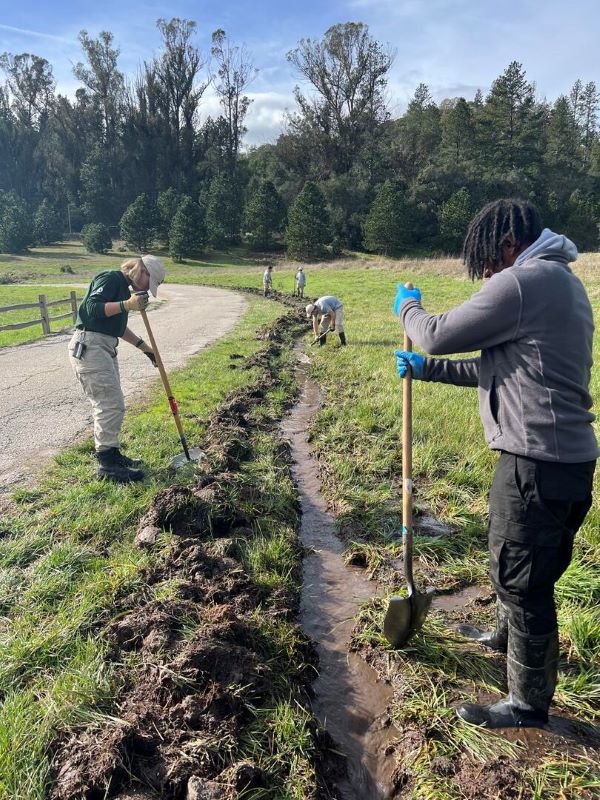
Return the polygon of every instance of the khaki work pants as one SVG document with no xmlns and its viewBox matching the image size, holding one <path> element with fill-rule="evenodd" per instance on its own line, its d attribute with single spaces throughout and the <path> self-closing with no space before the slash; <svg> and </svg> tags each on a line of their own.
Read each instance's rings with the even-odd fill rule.
<svg viewBox="0 0 600 800">
<path fill-rule="evenodd" d="M 344 314 L 343 305 L 335 311 L 335 332 L 339 334 L 344 332 L 343 322 L 344 318 Z M 322 315 L 320 323 L 320 332 L 321 334 L 328 331 L 330 326 L 330 318 L 326 315 Z"/>
<path fill-rule="evenodd" d="M 100 451 L 119 447 L 119 435 L 125 412 L 124 398 L 121 387 L 117 356 L 118 338 L 92 331 L 76 331 L 69 344 L 69 357 L 74 372 L 92 406 L 93 412 L 95 449 Z M 76 344 L 83 337 L 86 348 L 81 360 L 73 358 L 73 350 Z"/>
</svg>

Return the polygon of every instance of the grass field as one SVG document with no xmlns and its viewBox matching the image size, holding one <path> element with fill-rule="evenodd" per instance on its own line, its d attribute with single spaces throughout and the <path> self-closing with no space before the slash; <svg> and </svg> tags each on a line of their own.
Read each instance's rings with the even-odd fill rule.
<svg viewBox="0 0 600 800">
<path fill-rule="evenodd" d="M 380 674 L 398 686 L 394 718 L 401 730 L 430 730 L 411 757 L 403 761 L 415 798 L 505 797 L 491 778 L 489 794 L 465 794 L 483 762 L 493 770 L 507 758 L 515 770 L 510 780 L 506 775 L 496 778 L 521 787 L 522 797 L 593 797 L 600 789 L 600 772 L 583 747 L 552 736 L 533 755 L 512 743 L 460 724 L 451 707 L 459 700 L 504 691 L 501 665 L 491 657 L 471 651 L 452 631 L 458 620 L 490 623 L 492 607 L 487 574 L 486 527 L 487 497 L 496 456 L 485 447 L 478 413 L 477 392 L 454 387 L 416 382 L 414 389 L 414 475 L 417 510 L 429 512 L 452 529 L 451 536 L 418 539 L 421 582 L 448 592 L 479 585 L 483 602 L 449 613 L 435 611 L 411 648 L 398 654 L 390 651 L 380 632 L 386 602 L 376 602 L 364 609 L 355 642 L 379 668 Z M 326 400 L 314 424 L 312 441 L 320 463 L 326 491 L 351 553 L 363 549 L 368 564 L 392 591 L 403 588 L 397 577 L 389 584 L 384 567 L 400 554 L 401 392 L 392 351 L 402 342 L 402 332 L 390 313 L 396 282 L 411 280 L 422 289 L 426 309 L 440 312 L 466 299 L 475 289 L 455 261 L 379 262 L 308 269 L 308 297 L 333 293 L 343 298 L 347 315 L 348 348 L 338 348 L 336 339 L 313 352 L 312 376 L 323 386 Z M 599 479 L 597 475 L 595 504 L 579 534 L 573 563 L 557 586 L 563 658 L 555 702 L 559 710 L 595 724 L 600 710 L 600 626 L 597 621 L 600 599 L 600 526 Z M 586 285 L 597 318 L 600 311 L 600 256 L 584 255 L 576 270 Z M 256 284 L 258 275 L 226 271 L 206 276 L 205 281 L 222 285 Z M 591 390 L 597 403 L 600 398 L 600 369 L 594 368 Z M 450 759 L 452 778 L 435 771 L 439 758 Z M 598 338 L 593 349 L 597 365 L 600 361 Z"/>
<path fill-rule="evenodd" d="M 137 521 L 159 488 L 170 480 L 159 468 L 173 448 L 170 432 L 155 441 L 155 428 L 165 412 L 158 394 L 155 405 L 128 416 L 126 434 L 131 449 L 147 453 L 157 478 L 140 488 L 106 487 L 93 480 L 87 447 L 74 448 L 60 457 L 40 489 L 18 491 L 0 546 L 3 662 L 0 671 L 4 696 L 0 726 L 0 798 L 43 798 L 47 778 L 49 745 L 66 726 L 89 719 L 107 706 L 117 690 L 100 641 L 89 632 L 109 614 L 113 598 L 138 586 L 148 556 L 130 546 Z M 467 298 L 474 290 L 455 260 L 393 260 L 354 257 L 328 265 L 307 265 L 307 298 L 334 293 L 345 301 L 349 347 L 339 349 L 335 335 L 325 348 L 313 348 L 312 375 L 324 389 L 324 406 L 313 424 L 312 441 L 321 465 L 325 490 L 350 551 L 363 550 L 370 567 L 389 581 L 389 565 L 399 552 L 401 395 L 392 353 L 403 337 L 391 311 L 396 281 L 411 280 L 421 288 L 426 309 L 439 312 Z M 502 670 L 497 658 L 468 649 L 451 631 L 458 617 L 485 622 L 491 618 L 491 604 L 472 604 L 453 613 L 435 611 L 411 648 L 398 654 L 389 650 L 380 633 L 384 602 L 378 601 L 364 608 L 354 642 L 396 686 L 395 722 L 403 732 L 416 731 L 401 763 L 407 777 L 405 797 L 460 800 L 466 797 L 520 797 L 526 800 L 593 798 L 600 790 L 597 753 L 550 739 L 530 753 L 518 743 L 459 725 L 450 706 L 460 699 L 502 690 Z M 488 597 L 485 531 L 487 498 L 495 457 L 485 446 L 478 415 L 476 391 L 416 382 L 414 389 L 414 474 L 417 510 L 430 512 L 453 530 L 448 536 L 417 540 L 422 582 L 450 592 L 476 585 Z M 596 724 L 600 707 L 600 626 L 597 619 L 600 600 L 600 504 L 597 478 L 595 503 L 579 535 L 573 563 L 557 587 L 563 658 L 556 707 Z M 231 353 L 250 354 L 257 345 L 253 331 L 277 314 L 277 305 L 258 300 L 233 335 L 193 361 L 174 383 L 175 394 L 195 418 L 203 419 L 228 391 L 253 375 L 222 368 Z M 86 257 L 78 244 L 45 249 L 32 257 L 0 261 L 0 274 L 23 275 L 29 283 L 82 282 L 102 268 L 118 266 L 125 252 L 105 257 Z M 260 287 L 263 264 L 240 252 L 168 268 L 168 281 Z M 585 283 L 597 317 L 600 312 L 600 255 L 582 255 L 575 269 Z M 296 265 L 267 256 L 275 262 L 274 288 L 291 291 Z M 502 794 L 500 766 L 511 765 L 510 790 L 519 785 L 521 794 Z M 253 563 L 284 563 L 284 552 L 251 555 Z M 303 728 L 302 714 L 290 721 L 284 708 L 279 731 Z M 487 770 L 489 793 L 466 793 Z M 600 370 L 594 367 L 591 393 L 600 401 Z M 60 266 L 69 264 L 73 274 L 60 273 Z M 595 360 L 600 363 L 599 343 L 595 340 Z M 199 396 L 196 388 L 201 380 L 206 392 Z"/>
</svg>

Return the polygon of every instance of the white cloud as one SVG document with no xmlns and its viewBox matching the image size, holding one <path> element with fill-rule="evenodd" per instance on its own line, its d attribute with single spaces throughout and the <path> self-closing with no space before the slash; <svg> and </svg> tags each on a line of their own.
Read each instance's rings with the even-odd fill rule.
<svg viewBox="0 0 600 800">
<path fill-rule="evenodd" d="M 268 92 L 248 93 L 253 101 L 248 113 L 247 122 L 248 133 L 244 140 L 245 146 L 258 145 L 267 142 L 274 142 L 282 132 L 284 127 L 286 111 L 292 108 L 294 104 L 293 96 L 291 90 L 288 92 Z"/>
<path fill-rule="evenodd" d="M 57 42 L 65 43 L 71 45 L 75 44 L 75 39 L 55 35 L 28 29 L 21 28 L 2 24 L 0 24 L 0 29 L 9 33 L 16 34 L 20 37 L 31 37 L 44 39 Z"/>
</svg>

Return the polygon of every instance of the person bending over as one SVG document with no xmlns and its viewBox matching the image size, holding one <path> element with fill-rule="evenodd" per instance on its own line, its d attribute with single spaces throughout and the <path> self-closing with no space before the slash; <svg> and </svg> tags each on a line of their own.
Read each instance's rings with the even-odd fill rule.
<svg viewBox="0 0 600 800">
<path fill-rule="evenodd" d="M 316 342 L 318 338 L 319 346 L 325 345 L 328 331 L 338 333 L 341 345 L 345 346 L 347 343 L 343 325 L 344 317 L 344 309 L 343 304 L 336 296 L 323 296 L 312 303 L 308 304 L 305 309 L 308 319 L 312 319 L 314 337 Z"/>
<path fill-rule="evenodd" d="M 151 347 L 140 337 L 128 328 L 128 311 L 145 309 L 148 304 L 148 290 L 155 296 L 165 276 L 164 263 L 155 256 L 146 255 L 123 262 L 120 270 L 103 271 L 94 277 L 79 307 L 75 331 L 69 345 L 69 357 L 74 372 L 93 408 L 95 452 L 99 464 L 97 474 L 99 479 L 107 479 L 122 483 L 142 480 L 143 472 L 139 469 L 140 463 L 129 458 L 120 452 L 119 437 L 125 410 L 117 358 L 119 338 L 139 348 L 156 365 Z"/>
</svg>

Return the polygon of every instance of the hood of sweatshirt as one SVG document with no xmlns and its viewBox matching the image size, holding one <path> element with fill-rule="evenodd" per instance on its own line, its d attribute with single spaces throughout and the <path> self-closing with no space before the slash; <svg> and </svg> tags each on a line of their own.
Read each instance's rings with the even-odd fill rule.
<svg viewBox="0 0 600 800">
<path fill-rule="evenodd" d="M 550 260 L 554 259 L 569 262 L 575 261 L 578 254 L 577 247 L 570 239 L 563 235 L 554 233 L 551 229 L 545 228 L 542 232 L 538 239 L 519 255 L 515 262 L 515 266 L 521 265 L 527 260 L 533 258 L 544 258 Z"/>
</svg>

